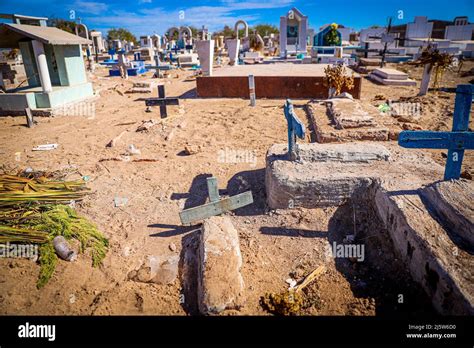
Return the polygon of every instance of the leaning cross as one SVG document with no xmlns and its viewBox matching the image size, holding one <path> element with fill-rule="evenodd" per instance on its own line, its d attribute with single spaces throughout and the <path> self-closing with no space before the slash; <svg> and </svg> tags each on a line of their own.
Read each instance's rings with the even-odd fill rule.
<svg viewBox="0 0 474 348">
<path fill-rule="evenodd" d="M 158 85 L 158 98 L 149 98 L 145 99 L 145 104 L 147 107 L 152 106 L 160 106 L 160 114 L 161 118 L 166 118 L 167 116 L 167 105 L 179 105 L 179 99 L 175 97 L 166 97 L 165 94 L 165 89 L 164 85 Z"/>
<path fill-rule="evenodd" d="M 253 203 L 252 191 L 248 191 L 231 197 L 220 199 L 218 191 L 217 178 L 211 177 L 207 179 L 208 193 L 210 202 L 201 206 L 190 208 L 179 213 L 182 224 L 189 224 L 195 221 L 202 220 L 209 217 L 219 215 L 225 212 L 233 210 Z"/>
<path fill-rule="evenodd" d="M 303 139 L 305 136 L 305 128 L 304 124 L 300 121 L 294 112 L 292 102 L 288 98 L 284 106 L 284 111 L 285 117 L 287 121 L 288 127 L 288 152 L 290 160 L 292 161 L 296 160 L 297 156 L 296 149 L 296 137 Z"/>
<path fill-rule="evenodd" d="M 455 106 L 452 132 L 414 131 L 404 131 L 400 133 L 398 141 L 399 145 L 406 148 L 448 149 L 447 161 L 445 169 L 444 180 L 459 179 L 461 172 L 461 167 L 465 149 L 470 150 L 474 149 L 474 133 L 468 130 L 471 106 L 473 97 L 474 89 L 474 85 L 458 85 L 456 92 Z"/>
</svg>

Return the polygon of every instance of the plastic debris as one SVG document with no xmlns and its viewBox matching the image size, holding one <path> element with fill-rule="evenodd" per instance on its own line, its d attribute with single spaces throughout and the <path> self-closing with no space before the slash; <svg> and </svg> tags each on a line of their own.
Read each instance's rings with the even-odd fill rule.
<svg viewBox="0 0 474 348">
<path fill-rule="evenodd" d="M 114 206 L 117 207 L 125 206 L 128 202 L 128 198 L 124 197 L 115 197 L 114 200 Z"/>
<path fill-rule="evenodd" d="M 33 148 L 32 150 L 35 151 L 47 151 L 51 150 L 56 149 L 58 148 L 58 144 L 42 144 L 44 145 L 39 145 Z"/>
</svg>

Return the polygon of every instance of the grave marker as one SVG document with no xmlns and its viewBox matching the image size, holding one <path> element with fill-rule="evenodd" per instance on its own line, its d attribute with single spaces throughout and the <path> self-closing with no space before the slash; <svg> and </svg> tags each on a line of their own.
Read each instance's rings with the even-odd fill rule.
<svg viewBox="0 0 474 348">
<path fill-rule="evenodd" d="M 205 219 L 209 217 L 219 215 L 224 213 L 253 203 L 252 191 L 248 191 L 234 196 L 221 199 L 218 192 L 217 178 L 213 177 L 207 179 L 208 191 L 210 202 L 204 205 L 184 210 L 179 213 L 182 224 L 189 224 L 193 222 Z"/>
<path fill-rule="evenodd" d="M 248 76 L 249 80 L 249 89 L 250 101 L 250 105 L 254 107 L 256 106 L 256 101 L 255 86 L 255 82 L 254 75 L 250 75 Z"/>
<path fill-rule="evenodd" d="M 296 150 L 296 137 L 303 139 L 305 136 L 305 128 L 304 124 L 300 121 L 294 112 L 292 102 L 288 98 L 284 106 L 284 114 L 287 121 L 288 127 L 288 154 L 291 161 L 295 161 L 297 157 Z"/>
<path fill-rule="evenodd" d="M 472 85 L 458 85 L 456 92 L 455 106 L 452 132 L 418 131 L 404 131 L 400 133 L 398 142 L 401 147 L 409 148 L 449 149 L 445 169 L 444 180 L 459 179 L 461 172 L 461 167 L 465 149 L 470 150 L 474 149 L 474 133 L 468 130 L 471 106 L 473 97 L 474 89 Z"/>
<path fill-rule="evenodd" d="M 147 107 L 152 106 L 160 106 L 160 114 L 161 118 L 166 118 L 167 116 L 167 105 L 179 105 L 179 99 L 176 97 L 166 97 L 165 94 L 165 89 L 164 85 L 159 85 L 158 88 L 158 98 L 149 98 L 145 99 L 145 104 Z"/>
<path fill-rule="evenodd" d="M 28 107 L 26 108 L 25 109 L 26 118 L 27 122 L 27 126 L 28 128 L 32 128 L 34 125 L 33 115 L 31 109 Z"/>
</svg>

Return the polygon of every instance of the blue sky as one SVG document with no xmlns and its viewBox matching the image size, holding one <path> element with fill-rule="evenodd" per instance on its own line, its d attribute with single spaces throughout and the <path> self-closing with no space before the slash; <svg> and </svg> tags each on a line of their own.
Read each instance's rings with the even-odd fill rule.
<svg viewBox="0 0 474 348">
<path fill-rule="evenodd" d="M 182 0 L 178 1 L 168 0 L 115 0 L 109 1 L 91 0 L 0 0 L 0 13 L 16 13 L 37 16 L 56 17 L 68 19 L 74 10 L 75 18 L 79 17 L 91 29 L 101 30 L 104 34 L 109 29 L 115 27 L 124 27 L 130 30 L 137 36 L 147 34 L 162 33 L 172 26 L 193 25 L 199 28 L 204 24 L 212 31 L 221 29 L 225 24 L 233 26 L 238 19 L 245 19 L 249 24 L 266 23 L 278 25 L 280 16 L 285 14 L 293 5 L 309 17 L 310 28 L 318 29 L 322 24 L 334 22 L 357 29 L 367 27 L 375 24 L 384 25 L 388 17 L 392 15 L 395 24 L 410 22 L 415 15 L 423 15 L 433 19 L 443 19 L 452 20 L 455 16 L 466 15 L 474 22 L 474 0 L 351 0 L 211 0 Z M 184 18 L 180 20 L 180 11 L 184 11 Z M 397 17 L 403 13 L 403 20 Z"/>
</svg>

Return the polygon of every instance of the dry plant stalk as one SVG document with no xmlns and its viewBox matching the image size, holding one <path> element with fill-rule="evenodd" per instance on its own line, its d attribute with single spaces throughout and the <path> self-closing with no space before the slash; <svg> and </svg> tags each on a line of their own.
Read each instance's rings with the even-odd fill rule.
<svg viewBox="0 0 474 348">
<path fill-rule="evenodd" d="M 425 48 L 424 48 L 420 56 L 416 61 L 408 63 L 409 64 L 417 66 L 424 66 L 430 63 L 434 70 L 434 76 L 433 87 L 437 89 L 444 73 L 452 64 L 454 60 L 454 57 L 448 53 L 440 53 L 438 49 L 435 48 L 429 45 Z"/>
<path fill-rule="evenodd" d="M 325 266 L 321 265 L 313 271 L 298 285 L 295 288 L 287 290 L 279 294 L 273 293 L 266 293 L 265 296 L 261 297 L 260 302 L 263 308 L 273 313 L 281 315 L 293 315 L 298 313 L 302 309 L 304 301 L 302 291 L 312 282 L 322 275 L 326 270 Z"/>
<path fill-rule="evenodd" d="M 331 88 L 335 90 L 335 95 L 339 95 L 344 87 L 351 91 L 354 87 L 354 79 L 353 75 L 348 77 L 345 67 L 342 65 L 337 65 L 331 66 L 329 65 L 324 69 L 325 75 L 324 81 L 326 86 L 331 89 Z"/>
</svg>

